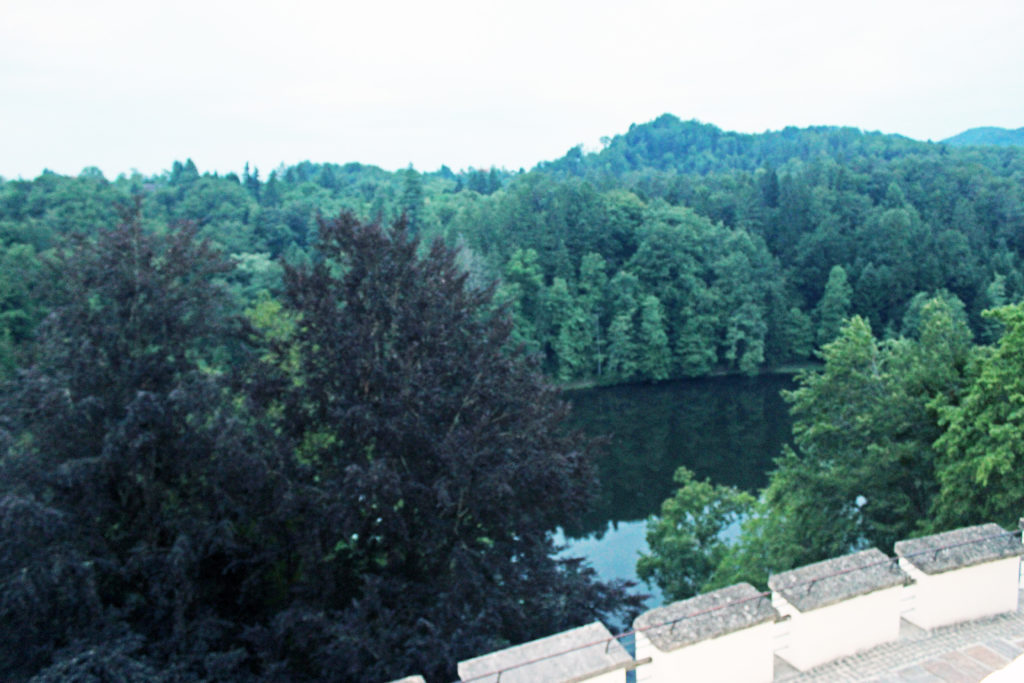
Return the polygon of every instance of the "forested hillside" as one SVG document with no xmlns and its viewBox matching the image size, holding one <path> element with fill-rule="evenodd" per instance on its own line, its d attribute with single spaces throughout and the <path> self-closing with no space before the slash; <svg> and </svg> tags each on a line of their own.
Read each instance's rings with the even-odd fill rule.
<svg viewBox="0 0 1024 683">
<path fill-rule="evenodd" d="M 735 134 L 667 115 L 610 139 L 600 152 L 585 154 L 578 148 L 529 172 L 485 170 L 388 173 L 371 166 L 303 163 L 265 173 L 248 169 L 241 176 L 202 174 L 190 160 L 157 177 L 123 176 L 110 182 L 92 168 L 73 178 L 46 173 L 33 180 L 9 180 L 0 185 L 0 222 L 7 276 L 1 300 L 6 369 L 12 367 L 14 351 L 41 314 L 29 293 L 37 256 L 71 233 L 87 233 L 112 222 L 114 206 L 140 194 L 144 221 L 153 228 L 188 219 L 236 261 L 228 280 L 243 302 L 280 291 L 280 261 L 303 260 L 316 233 L 315 214 L 349 210 L 363 218 L 390 221 L 404 213 L 413 234 L 442 238 L 461 249 L 461 262 L 478 286 L 499 279 L 498 299 L 510 303 L 516 318 L 515 339 L 540 356 L 546 373 L 561 380 L 611 382 L 758 370 L 810 358 L 814 347 L 833 338 L 844 315 L 861 314 L 885 337 L 900 333 L 910 300 L 919 293 L 947 292 L 964 303 L 972 329 L 988 342 L 993 338 L 979 312 L 1024 295 L 1021 258 L 1024 247 L 1024 150 L 993 147 L 958 148 L 845 128 L 790 129 L 759 135 Z"/>
<path fill-rule="evenodd" d="M 598 153 L 579 149 L 529 170 L 387 171 L 359 164 L 311 163 L 218 176 L 187 160 L 158 175 L 105 178 L 97 169 L 0 183 L 0 616 L 9 636 L 0 649 L 0 670 L 8 680 L 385 680 L 415 673 L 451 681 L 456 661 L 594 619 L 627 617 L 639 602 L 621 583 L 601 584 L 587 564 L 557 556 L 550 530 L 578 518 L 596 492 L 591 453 L 602 445 L 562 428 L 567 409 L 550 381 L 610 383 L 765 370 L 820 359 L 789 395 L 795 435 L 760 498 L 678 474 L 679 492 L 651 524 L 652 553 L 640 570 L 672 597 L 740 579 L 762 582 L 768 572 L 932 529 L 1019 516 L 1024 328 L 1024 149 L 991 146 L 955 147 L 842 128 L 816 128 L 745 136 L 666 115 L 606 141 Z M 743 534 L 728 541 L 718 532 L 742 518 Z"/>
<path fill-rule="evenodd" d="M 980 127 L 970 129 L 952 137 L 945 139 L 944 143 L 955 146 L 973 146 L 986 145 L 1009 146 L 1019 146 L 1024 145 L 1024 128 L 1013 130 L 995 127 Z"/>
</svg>

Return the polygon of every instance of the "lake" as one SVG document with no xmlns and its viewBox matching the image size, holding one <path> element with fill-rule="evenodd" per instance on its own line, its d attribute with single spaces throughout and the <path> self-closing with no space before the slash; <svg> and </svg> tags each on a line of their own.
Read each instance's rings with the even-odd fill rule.
<svg viewBox="0 0 1024 683">
<path fill-rule="evenodd" d="M 779 391 L 795 388 L 791 375 L 768 375 L 753 378 L 722 377 L 566 391 L 564 397 L 574 405 L 571 425 L 595 436 L 608 435 L 611 441 L 596 459 L 602 488 L 595 505 L 579 526 L 557 531 L 555 538 L 569 546 L 565 554 L 586 556 L 602 579 L 622 578 L 637 581 L 635 565 L 638 554 L 647 549 L 645 538 L 647 516 L 658 513 L 662 501 L 674 493 L 673 474 L 681 464 L 691 469 L 697 477 L 755 492 L 766 484 L 773 460 L 790 438 L 791 419 Z M 653 593 L 650 606 L 662 603 L 657 589 L 640 584 L 637 591 Z"/>
</svg>

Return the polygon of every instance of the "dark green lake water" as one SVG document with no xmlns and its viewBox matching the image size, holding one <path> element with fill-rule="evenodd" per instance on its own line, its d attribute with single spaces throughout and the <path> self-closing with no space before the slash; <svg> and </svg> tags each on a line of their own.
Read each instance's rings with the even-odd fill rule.
<svg viewBox="0 0 1024 683">
<path fill-rule="evenodd" d="M 602 489 L 596 505 L 579 527 L 565 529 L 557 536 L 568 544 L 567 554 L 587 556 L 603 579 L 623 578 L 636 580 L 635 565 L 638 554 L 646 550 L 645 519 L 658 512 L 661 502 L 674 493 L 672 475 L 681 464 L 693 470 L 699 479 L 709 478 L 713 483 L 732 485 L 753 492 L 764 486 L 773 460 L 790 438 L 791 420 L 779 391 L 795 387 L 791 377 L 774 375 L 752 378 L 728 377 L 673 381 L 650 385 L 629 385 L 566 392 L 564 397 L 574 405 L 572 424 L 589 434 L 610 436 L 610 441 L 597 460 Z M 661 603 L 655 590 L 651 604 Z M 651 590 L 641 585 L 643 593 Z"/>
</svg>

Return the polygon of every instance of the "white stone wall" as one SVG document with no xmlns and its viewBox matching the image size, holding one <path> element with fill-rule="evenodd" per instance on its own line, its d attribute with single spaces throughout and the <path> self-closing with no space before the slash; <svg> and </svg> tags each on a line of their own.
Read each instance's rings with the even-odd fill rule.
<svg viewBox="0 0 1024 683">
<path fill-rule="evenodd" d="M 619 669 L 589 678 L 581 679 L 586 681 L 586 683 L 625 683 L 626 679 L 626 669 Z"/>
<path fill-rule="evenodd" d="M 926 574 L 901 557 L 899 565 L 914 583 L 885 588 L 801 613 L 777 591 L 772 592 L 772 604 L 784 621 L 772 621 L 663 652 L 641 631 L 636 634 L 636 683 L 666 683 L 674 681 L 721 683 L 768 683 L 774 679 L 774 656 L 778 656 L 803 671 L 878 645 L 899 640 L 901 617 L 916 625 L 928 629 L 1018 610 L 1018 587 L 1022 585 L 1020 556 L 1014 556 L 935 574 Z M 572 660 L 588 648 L 582 646 L 580 651 L 547 663 L 547 680 L 624 683 L 627 673 L 622 667 L 589 677 L 581 672 L 589 669 Z M 501 680 L 531 675 L 522 668 L 507 670 Z M 629 655 L 622 650 L 621 659 L 609 666 L 626 667 Z M 584 642 L 594 642 L 596 637 L 588 634 Z M 559 639 L 572 632 L 549 637 Z M 604 635 L 608 629 L 599 624 Z"/>
<path fill-rule="evenodd" d="M 777 593 L 773 593 L 772 602 L 780 614 L 790 617 L 788 624 L 788 638 L 777 644 L 776 654 L 800 670 L 806 670 L 820 664 L 887 642 L 898 640 L 902 586 L 897 586 L 858 596 L 841 602 L 804 612 L 799 611 Z"/>
<path fill-rule="evenodd" d="M 636 635 L 636 657 L 638 661 L 650 656 L 652 661 L 637 668 L 637 683 L 657 683 L 679 681 L 717 683 L 770 683 L 773 679 L 774 658 L 773 651 L 774 622 L 766 622 L 752 627 L 664 652 L 657 648 L 642 632 Z"/>
<path fill-rule="evenodd" d="M 981 564 L 931 575 L 922 572 L 905 559 L 900 557 L 900 566 L 916 582 L 906 589 L 912 597 L 903 616 L 910 622 L 927 629 L 1017 610 L 1020 558 L 1015 556 Z"/>
</svg>

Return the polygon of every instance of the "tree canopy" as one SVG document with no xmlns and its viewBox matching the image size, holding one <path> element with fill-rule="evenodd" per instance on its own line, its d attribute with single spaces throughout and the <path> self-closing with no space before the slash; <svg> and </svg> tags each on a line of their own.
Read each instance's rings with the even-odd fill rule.
<svg viewBox="0 0 1024 683">
<path fill-rule="evenodd" d="M 987 315 L 1003 324 L 1004 331 L 997 344 L 977 358 L 973 378 L 961 401 L 940 407 L 940 419 L 946 430 L 935 443 L 940 453 L 939 480 L 942 486 L 935 509 L 940 520 L 945 525 L 968 524 L 994 520 L 1011 527 L 1021 516 L 1021 502 L 1024 498 L 1024 479 L 1021 475 L 1021 460 L 1024 456 L 1024 303 L 990 310 Z"/>
<path fill-rule="evenodd" d="M 116 218 L 113 205 L 139 193 L 148 225 L 155 229 L 186 218 L 237 262 L 229 279 L 233 291 L 251 305 L 263 290 L 277 295 L 282 284 L 269 264 L 280 256 L 291 263 L 309 258 L 317 231 L 316 212 L 335 216 L 342 208 L 366 220 L 392 221 L 405 214 L 414 234 L 459 245 L 474 282 L 501 280 L 499 298 L 512 302 L 516 338 L 541 357 L 541 370 L 560 381 L 610 383 L 735 372 L 751 373 L 812 359 L 812 345 L 832 341 L 846 315 L 861 315 L 881 338 L 896 337 L 913 296 L 945 289 L 963 302 L 971 328 L 982 341 L 993 342 L 999 332 L 980 312 L 1024 297 L 1024 200 L 1019 179 L 1024 171 L 1024 149 L 987 146 L 957 147 L 846 128 L 817 127 L 744 135 L 667 115 L 614 136 L 600 152 L 571 151 L 562 159 L 541 163 L 528 173 L 481 169 L 389 172 L 369 165 L 303 162 L 266 173 L 249 167 L 240 175 L 202 172 L 194 161 L 176 162 L 169 172 L 152 176 L 134 174 L 109 181 L 93 168 L 73 178 L 46 173 L 33 180 L 0 181 L 0 248 L 10 256 L 2 261 L 31 274 L 32 259 L 76 232 L 88 233 Z M 32 291 L 34 279 L 0 282 L 0 369 L 14 367 L 40 316 Z M 637 276 L 636 313 L 618 296 L 593 296 L 594 258 L 603 260 L 603 278 Z M 658 297 L 663 319 L 655 325 L 649 304 L 647 333 L 641 330 L 640 306 L 647 296 Z M 643 335 L 661 345 L 660 326 L 668 348 L 646 359 L 636 346 Z"/>
<path fill-rule="evenodd" d="M 679 490 L 647 524 L 651 555 L 638 562 L 638 572 L 676 598 L 743 580 L 764 586 L 769 574 L 872 546 L 889 549 L 897 540 L 965 524 L 1019 516 L 1011 468 L 1005 466 L 1006 481 L 994 476 L 989 488 L 969 494 L 982 481 L 983 459 L 993 452 L 1007 453 L 1010 462 L 1020 430 L 1012 428 L 993 434 L 1003 451 L 995 451 L 993 442 L 969 451 L 974 457 L 963 458 L 956 449 L 978 440 L 969 430 L 983 429 L 984 420 L 953 430 L 944 425 L 961 425 L 984 384 L 971 378 L 976 352 L 961 309 L 944 296 L 935 296 L 918 306 L 912 319 L 917 336 L 879 341 L 865 319 L 855 316 L 842 325 L 837 338 L 822 348 L 823 367 L 799 374 L 797 389 L 785 393 L 793 420 L 793 446 L 785 446 L 766 487 L 756 500 L 734 489 L 695 482 L 683 475 Z M 741 518 L 741 533 L 725 538 L 722 529 Z M 993 402 L 1006 407 L 1005 395 Z"/>
<path fill-rule="evenodd" d="M 454 251 L 437 241 L 421 257 L 403 222 L 388 230 L 347 215 L 319 222 L 315 262 L 286 269 L 283 305 L 295 325 L 271 345 L 270 366 L 258 376 L 274 378 L 260 390 L 288 452 L 294 452 L 320 504 L 306 512 L 301 525 L 308 556 L 301 559 L 310 613 L 301 620 L 302 629 L 323 628 L 318 640 L 343 633 L 345 647 L 318 663 L 323 676 L 339 670 L 371 678 L 394 675 L 396 652 L 410 671 L 450 673 L 457 659 L 507 643 L 525 640 L 604 612 L 618 612 L 624 592 L 593 585 L 591 574 L 574 564 L 554 563 L 550 529 L 581 514 L 596 485 L 585 441 L 559 427 L 566 410 L 555 393 L 521 358 L 506 352 L 512 325 L 506 316 L 489 314 L 491 290 L 468 288 Z M 324 606 L 335 611 L 328 620 L 322 617 Z"/>
<path fill-rule="evenodd" d="M 21 678 L 45 669 L 55 680 L 88 666 L 125 676 L 317 677 L 329 666 L 336 676 L 389 676 L 417 669 L 444 679 L 458 657 L 538 635 L 612 606 L 617 588 L 596 584 L 586 565 L 551 561 L 550 526 L 569 522 L 593 492 L 586 442 L 557 428 L 563 408 L 537 371 L 564 384 L 636 382 L 813 365 L 790 395 L 796 426 L 793 442 L 757 502 L 688 480 L 655 540 L 696 558 L 694 529 L 711 562 L 650 561 L 683 592 L 774 571 L 866 544 L 992 517 L 1007 524 L 1019 513 L 1018 308 L 1024 293 L 1024 151 L 1009 147 L 957 146 L 821 126 L 745 136 L 667 115 L 611 138 L 599 152 L 573 151 L 528 171 L 481 169 L 391 172 L 358 163 L 311 163 L 219 175 L 185 159 L 164 173 L 107 179 L 93 167 L 72 178 L 46 172 L 31 180 L 0 180 L 0 427 L 0 528 L 5 544 L 0 618 L 18 625 L 1 664 Z M 705 532 L 721 525 L 689 509 L 703 499 L 727 501 L 744 519 L 741 536 L 720 543 Z M 117 207 L 135 198 L 141 210 L 116 229 Z"/>
<path fill-rule="evenodd" d="M 508 349 L 511 322 L 491 305 L 491 290 L 469 288 L 454 251 L 438 243 L 423 253 L 401 223 L 390 229 L 345 215 L 319 222 L 312 260 L 285 265 L 282 298 L 264 298 L 241 320 L 220 278 L 231 266 L 189 225 L 160 234 L 145 231 L 136 213 L 118 227 L 78 241 L 49 260 L 53 284 L 48 317 L 39 327 L 28 364 L 3 389 L 3 450 L 0 454 L 1 618 L 13 631 L 0 652 L 0 667 L 14 679 L 85 676 L 224 679 L 390 679 L 413 672 L 450 680 L 457 660 L 631 608 L 622 585 L 602 585 L 579 559 L 556 560 L 550 530 L 583 511 L 595 488 L 586 439 L 559 426 L 566 409 L 535 369 Z"/>
<path fill-rule="evenodd" d="M 262 554 L 258 526 L 265 513 L 273 462 L 264 458 L 231 411 L 224 380 L 224 360 L 243 339 L 241 323 L 230 316 L 226 292 L 215 280 L 230 267 L 187 226 L 162 237 L 145 232 L 135 215 L 117 228 L 100 232 L 94 241 L 81 237 L 46 263 L 52 285 L 50 312 L 39 328 L 30 364 L 3 388 L 4 449 L 0 457 L 0 505 L 3 509 L 0 614 L 11 632 L 0 653 L 0 668 L 15 677 L 28 676 L 47 665 L 66 675 L 79 664 L 101 670 L 155 666 L 173 676 L 201 670 L 211 676 L 236 657 L 243 625 L 228 616 L 256 609 L 264 600 L 248 569 Z"/>
</svg>

